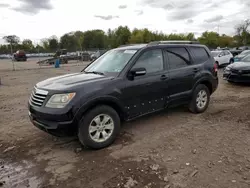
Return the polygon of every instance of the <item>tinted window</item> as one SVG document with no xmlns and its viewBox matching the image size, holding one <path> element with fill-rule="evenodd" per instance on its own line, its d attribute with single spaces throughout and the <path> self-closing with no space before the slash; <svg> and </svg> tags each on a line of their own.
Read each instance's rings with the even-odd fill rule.
<svg viewBox="0 0 250 188">
<path fill-rule="evenodd" d="M 208 53 L 206 51 L 203 47 L 190 47 L 191 52 L 192 51 L 194 63 L 196 64 L 200 64 L 203 63 L 209 59 Z M 218 52 L 216 53 L 217 52 L 213 52 L 216 54 L 217 57 L 218 53 Z"/>
<path fill-rule="evenodd" d="M 222 52 L 221 51 L 220 56 L 225 56 L 225 54 L 226 53 Z"/>
<path fill-rule="evenodd" d="M 224 51 L 225 55 L 229 55 L 229 52 L 228 51 Z"/>
<path fill-rule="evenodd" d="M 183 67 L 188 66 L 190 60 L 189 55 L 186 49 L 184 48 L 166 48 L 165 51 L 168 57 L 169 61 L 169 68 L 171 69 L 175 69 Z"/>
<path fill-rule="evenodd" d="M 156 49 L 154 50 L 150 50 L 143 53 L 139 58 L 133 68 L 145 68 L 147 72 L 147 73 L 151 73 L 156 72 L 163 70 L 163 60 L 162 51 L 160 49 Z"/>
</svg>

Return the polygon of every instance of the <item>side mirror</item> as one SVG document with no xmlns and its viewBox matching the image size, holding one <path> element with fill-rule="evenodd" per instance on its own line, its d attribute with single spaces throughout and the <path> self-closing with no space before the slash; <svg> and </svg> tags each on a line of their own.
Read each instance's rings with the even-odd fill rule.
<svg viewBox="0 0 250 188">
<path fill-rule="evenodd" d="M 134 68 L 130 70 L 128 76 L 132 79 L 137 76 L 142 76 L 146 74 L 146 69 L 144 68 Z"/>
</svg>

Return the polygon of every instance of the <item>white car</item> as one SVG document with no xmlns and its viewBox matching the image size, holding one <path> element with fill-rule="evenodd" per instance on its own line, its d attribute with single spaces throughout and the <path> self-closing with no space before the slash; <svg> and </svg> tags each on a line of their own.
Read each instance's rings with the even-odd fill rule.
<svg viewBox="0 0 250 188">
<path fill-rule="evenodd" d="M 217 64 L 217 66 L 219 66 L 233 63 L 234 62 L 233 60 L 233 56 L 230 51 L 226 50 L 221 50 L 216 51 L 211 51 L 212 56 L 214 57 L 215 61 Z"/>
</svg>

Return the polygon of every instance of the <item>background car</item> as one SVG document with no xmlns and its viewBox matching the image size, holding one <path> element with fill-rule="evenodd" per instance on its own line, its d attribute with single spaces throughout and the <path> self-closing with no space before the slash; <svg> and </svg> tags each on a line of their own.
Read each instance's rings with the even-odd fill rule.
<svg viewBox="0 0 250 188">
<path fill-rule="evenodd" d="M 13 60 L 18 61 L 27 61 L 27 57 L 25 51 L 21 50 L 18 50 L 17 52 L 13 54 Z"/>
<path fill-rule="evenodd" d="M 101 56 L 108 51 L 106 50 L 98 50 L 98 51 L 90 56 L 91 61 L 93 61 Z"/>
<path fill-rule="evenodd" d="M 214 51 L 211 51 L 212 56 L 213 56 L 218 67 L 220 67 L 222 65 L 230 64 L 234 62 L 233 57 L 233 56 L 229 50 L 218 50 Z"/>
<path fill-rule="evenodd" d="M 223 79 L 228 81 L 229 82 L 237 82 L 246 83 L 250 83 L 250 54 L 245 57 L 239 62 L 228 65 L 224 70 L 223 77 Z"/>
<path fill-rule="evenodd" d="M 240 60 L 242 59 L 248 55 L 250 54 L 250 50 L 245 50 L 243 51 L 238 55 L 234 57 L 234 62 L 242 61 Z"/>
</svg>

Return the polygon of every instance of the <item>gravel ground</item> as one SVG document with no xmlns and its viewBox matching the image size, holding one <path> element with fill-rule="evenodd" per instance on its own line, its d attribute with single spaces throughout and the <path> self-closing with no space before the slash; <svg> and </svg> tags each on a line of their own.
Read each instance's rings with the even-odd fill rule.
<svg viewBox="0 0 250 188">
<path fill-rule="evenodd" d="M 0 59 L 0 72 L 4 71 L 17 70 L 27 70 L 38 69 L 51 68 L 55 65 L 37 64 L 37 62 L 42 60 L 49 59 L 48 57 L 42 57 L 40 58 L 28 58 L 26 62 L 21 62 L 13 61 L 10 59 Z M 74 60 L 70 61 L 69 60 L 68 64 L 62 64 L 59 66 L 63 67 L 67 67 L 77 65 L 84 65 L 89 62 L 82 62 Z"/>
<path fill-rule="evenodd" d="M 116 187 L 133 188 L 216 188 L 250 188 L 250 87 L 248 86 L 230 84 L 222 80 L 220 75 L 220 83 L 218 89 L 211 98 L 210 106 L 205 113 L 197 115 L 188 112 L 186 108 L 173 109 L 144 117 L 128 123 L 124 123 L 121 134 L 113 145 L 107 148 L 96 151 L 82 149 L 76 138 L 55 138 L 39 130 L 30 123 L 28 116 L 27 104 L 29 96 L 34 84 L 46 78 L 67 73 L 80 71 L 84 66 L 71 66 L 58 69 L 40 69 L 17 71 L 0 71 L 1 82 L 0 91 L 0 187 L 35 187 L 64 187 L 109 188 Z"/>
</svg>

